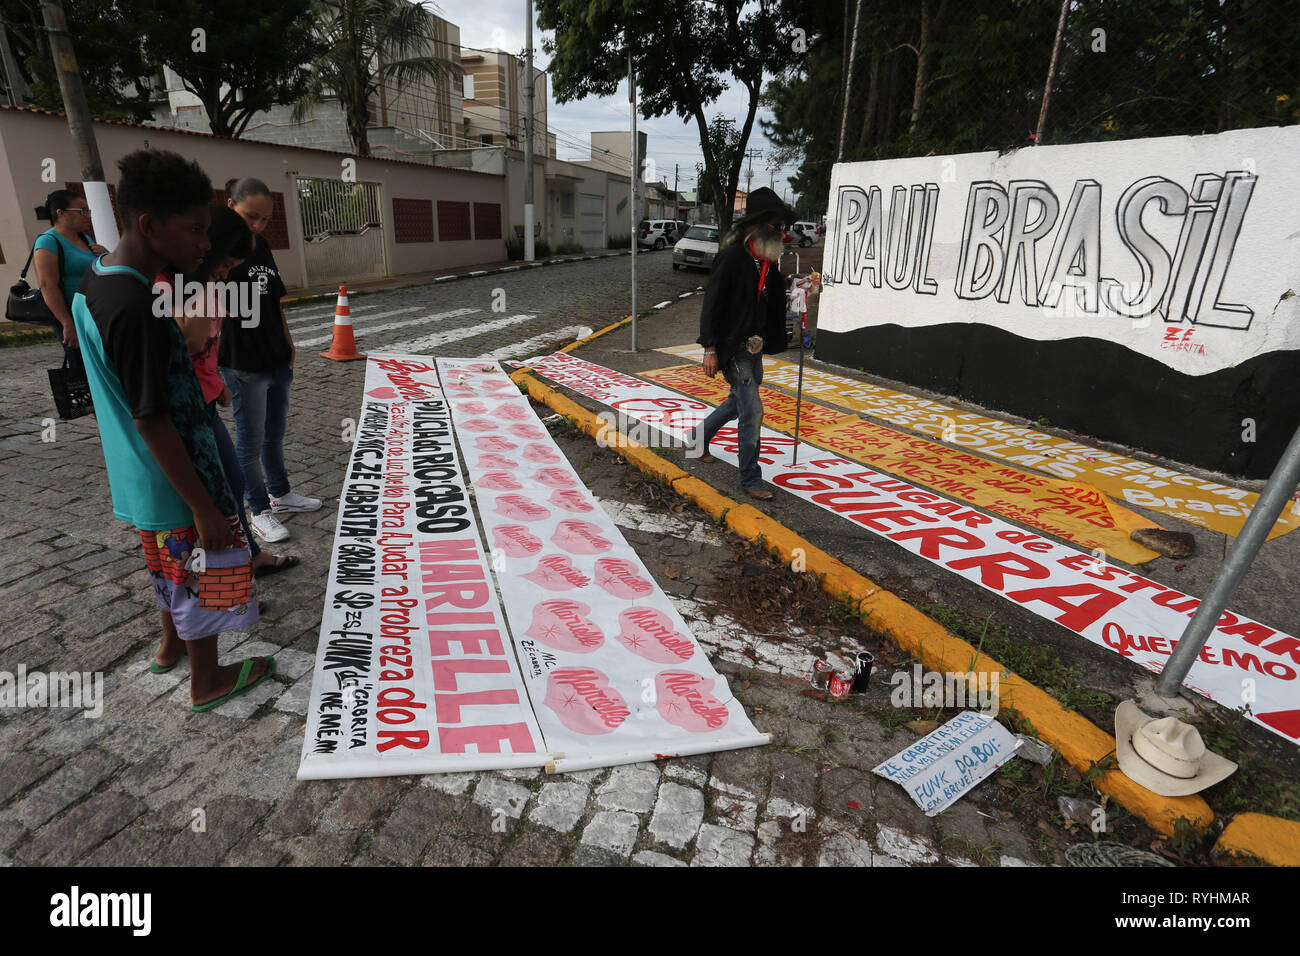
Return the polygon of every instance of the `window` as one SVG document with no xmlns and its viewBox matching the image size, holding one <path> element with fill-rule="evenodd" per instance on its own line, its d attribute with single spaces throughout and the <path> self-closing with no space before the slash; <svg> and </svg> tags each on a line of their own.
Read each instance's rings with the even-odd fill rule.
<svg viewBox="0 0 1300 956">
<path fill-rule="evenodd" d="M 484 146 L 490 146 L 494 145 L 493 140 L 493 134 L 480 134 L 480 143 Z"/>
<path fill-rule="evenodd" d="M 467 72 L 463 77 L 464 82 L 463 97 L 471 100 L 475 99 L 475 75 Z"/>
</svg>

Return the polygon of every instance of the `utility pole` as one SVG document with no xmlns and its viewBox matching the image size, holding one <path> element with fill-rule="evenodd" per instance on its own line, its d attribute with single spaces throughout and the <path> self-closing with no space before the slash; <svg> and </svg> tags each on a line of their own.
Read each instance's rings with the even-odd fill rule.
<svg viewBox="0 0 1300 956">
<path fill-rule="evenodd" d="M 96 241 L 111 250 L 118 244 L 119 236 L 88 107 L 61 0 L 41 0 L 40 4 L 71 134 L 81 167 L 81 177 L 91 216 Z"/>
<path fill-rule="evenodd" d="M 679 184 L 679 163 L 675 163 L 674 178 L 674 221 L 680 220 L 681 211 L 680 194 L 678 190 Z"/>
<path fill-rule="evenodd" d="M 630 39 L 628 45 L 628 70 L 631 140 L 631 176 L 629 201 L 631 225 L 631 301 L 632 313 L 631 336 L 631 351 L 635 353 L 637 349 L 637 289 L 636 262 L 638 243 L 637 229 L 638 225 L 637 196 L 637 184 L 639 177 L 638 146 L 636 120 L 635 76 L 632 63 Z"/>
<path fill-rule="evenodd" d="M 752 173 L 752 163 L 754 158 L 761 158 L 763 151 L 756 149 L 748 149 L 745 154 L 749 161 L 746 176 L 746 212 L 747 214 L 748 196 L 751 189 Z"/>
<path fill-rule="evenodd" d="M 524 199 L 524 261 L 535 261 L 534 223 L 535 219 L 534 194 L 534 90 L 533 67 L 533 7 L 532 0 L 526 0 L 526 18 L 525 83 L 526 91 L 525 148 L 524 171 L 525 182 Z"/>
</svg>

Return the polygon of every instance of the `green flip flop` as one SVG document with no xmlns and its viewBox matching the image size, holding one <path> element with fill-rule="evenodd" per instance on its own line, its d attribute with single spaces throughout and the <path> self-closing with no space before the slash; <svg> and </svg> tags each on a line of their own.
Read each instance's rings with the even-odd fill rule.
<svg viewBox="0 0 1300 956">
<path fill-rule="evenodd" d="M 164 674 L 169 672 L 174 669 L 179 662 L 180 654 L 171 665 L 163 666 L 158 663 L 156 658 L 150 661 L 149 671 L 154 674 Z"/>
<path fill-rule="evenodd" d="M 267 670 L 258 678 L 248 683 L 248 677 L 253 667 L 255 659 L 250 658 L 243 661 L 240 673 L 232 691 L 221 697 L 209 702 L 192 706 L 192 710 L 196 712 L 208 711 L 251 689 L 276 672 L 277 664 L 274 656 L 267 658 Z"/>
</svg>

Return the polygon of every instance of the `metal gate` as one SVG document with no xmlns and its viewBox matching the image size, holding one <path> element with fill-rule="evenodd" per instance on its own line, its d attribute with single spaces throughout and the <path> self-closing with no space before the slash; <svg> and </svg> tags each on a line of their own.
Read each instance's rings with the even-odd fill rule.
<svg viewBox="0 0 1300 956">
<path fill-rule="evenodd" d="M 587 251 L 605 248 L 604 212 L 605 198 L 601 195 L 579 194 L 579 241 Z"/>
<path fill-rule="evenodd" d="M 311 285 L 387 276 L 379 184 L 314 178 L 297 178 L 296 185 L 305 243 L 306 282 Z"/>
</svg>

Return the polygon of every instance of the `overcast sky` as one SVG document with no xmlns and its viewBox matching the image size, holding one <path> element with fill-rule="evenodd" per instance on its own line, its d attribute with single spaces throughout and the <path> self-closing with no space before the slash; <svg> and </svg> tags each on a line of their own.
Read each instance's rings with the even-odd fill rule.
<svg viewBox="0 0 1300 956">
<path fill-rule="evenodd" d="M 500 50 L 521 55 L 525 45 L 525 0 L 436 0 L 436 12 L 459 28 L 462 47 Z M 547 106 L 550 126 L 557 135 L 557 155 L 560 159 L 583 160 L 589 158 L 589 132 L 603 130 L 629 130 L 629 107 L 625 80 L 614 97 L 592 98 L 560 105 L 551 96 Z M 703 162 L 696 122 L 682 122 L 675 114 L 648 121 L 638 116 L 638 130 L 647 134 L 647 158 L 655 162 L 655 176 L 646 178 L 664 179 L 672 187 L 675 163 L 680 167 L 680 189 L 691 192 L 695 187 L 695 164 Z M 705 111 L 709 119 L 720 112 L 742 122 L 747 108 L 746 90 L 737 83 Z M 770 147 L 758 124 L 758 117 L 771 118 L 770 111 L 760 109 L 748 147 L 764 150 L 764 157 L 753 160 L 753 188 L 768 184 L 767 152 Z M 534 25 L 534 65 L 545 70 L 549 60 L 542 48 L 542 32 Z M 795 171 L 788 169 L 775 172 L 775 187 L 779 193 L 789 188 L 785 176 Z M 742 167 L 739 188 L 744 189 L 746 167 Z"/>
</svg>

